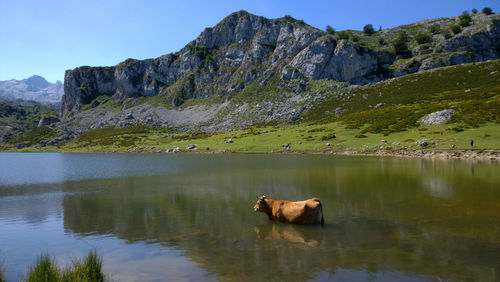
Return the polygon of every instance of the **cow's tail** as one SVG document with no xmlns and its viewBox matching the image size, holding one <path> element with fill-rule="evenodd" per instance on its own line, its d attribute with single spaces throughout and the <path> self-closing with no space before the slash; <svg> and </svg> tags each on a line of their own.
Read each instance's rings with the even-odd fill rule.
<svg viewBox="0 0 500 282">
<path fill-rule="evenodd" d="M 324 219 L 323 215 L 322 204 L 319 199 L 317 200 L 320 202 L 320 206 L 321 218 L 321 222 L 320 220 L 322 226 L 324 223 Z"/>
</svg>

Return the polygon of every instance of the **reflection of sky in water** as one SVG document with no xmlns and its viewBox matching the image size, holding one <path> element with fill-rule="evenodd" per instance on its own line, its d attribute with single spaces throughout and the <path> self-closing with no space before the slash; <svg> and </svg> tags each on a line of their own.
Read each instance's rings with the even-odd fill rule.
<svg viewBox="0 0 500 282">
<path fill-rule="evenodd" d="M 427 178 L 423 180 L 424 189 L 432 196 L 445 199 L 449 199 L 452 195 L 453 193 L 452 188 L 448 182 L 444 179 L 440 178 Z"/>
<path fill-rule="evenodd" d="M 180 280 L 214 280 L 207 272 L 197 267 L 195 263 L 183 256 L 183 251 L 157 244 L 136 243 L 130 244 L 113 236 L 81 236 L 64 233 L 62 219 L 50 215 L 42 223 L 34 224 L 27 224 L 23 221 L 13 222 L 8 222 L 0 219 L 0 256 L 5 275 L 9 281 L 19 281 L 25 275 L 31 264 L 39 254 L 48 252 L 55 257 L 58 264 L 63 264 L 69 262 L 74 258 L 80 258 L 86 255 L 89 250 L 96 249 L 103 255 L 103 271 L 108 274 L 112 273 L 111 278 L 115 281 L 145 281 L 164 280 L 166 274 Z"/>
<path fill-rule="evenodd" d="M 316 274 L 317 275 L 308 281 L 314 282 L 319 281 L 396 281 L 415 282 L 419 282 L 428 281 L 428 279 L 421 278 L 408 276 L 403 273 L 396 271 L 385 271 L 369 272 L 365 270 L 336 269 L 331 272 L 322 271 Z M 440 280 L 438 276 L 436 279 Z"/>
<path fill-rule="evenodd" d="M 135 280 L 140 281 L 173 279 L 177 280 L 238 279 L 270 280 L 277 275 L 293 280 L 392 280 L 421 281 L 421 277 L 433 279 L 435 273 L 442 273 L 441 278 L 466 280 L 478 273 L 494 273 L 483 277 L 495 279 L 498 268 L 492 264 L 498 256 L 498 229 L 499 185 L 498 166 L 477 166 L 472 176 L 468 164 L 431 162 L 425 160 L 288 155 L 218 155 L 214 156 L 147 154 L 55 154 L 0 154 L 0 262 L 11 281 L 18 281 L 41 252 L 49 252 L 60 263 L 66 263 L 94 248 L 104 255 L 104 271 L 117 281 Z M 317 196 L 322 199 L 327 224 L 319 229 L 270 223 L 264 215 L 252 212 L 256 193 L 294 200 Z M 455 275 L 465 270 L 466 275 Z M 455 266 L 447 265 L 452 260 Z"/>
<path fill-rule="evenodd" d="M 177 172 L 186 164 L 177 156 L 171 156 L 165 159 L 165 155 L 155 154 L 147 154 L 147 157 L 141 154 L 94 154 L 72 153 L 0 153 L 0 186 L 5 185 L 22 185 L 40 183 L 50 183 L 86 179 L 94 179 L 123 177 L 145 175 L 163 175 Z M 183 159 L 189 160 L 189 157 Z"/>
</svg>

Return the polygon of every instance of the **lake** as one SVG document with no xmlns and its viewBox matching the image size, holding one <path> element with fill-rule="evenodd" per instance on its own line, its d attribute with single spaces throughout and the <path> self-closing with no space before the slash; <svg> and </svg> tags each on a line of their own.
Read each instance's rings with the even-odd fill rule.
<svg viewBox="0 0 500 282">
<path fill-rule="evenodd" d="M 415 159 L 313 155 L 274 155 L 233 154 L 211 155 L 33 153 L 0 153 L 0 265 L 9 281 L 19 281 L 40 254 L 49 252 L 61 267 L 95 249 L 102 255 L 104 272 L 114 281 L 137 281 L 248 280 L 261 281 L 274 280 L 407 281 L 450 280 L 500 281 L 500 164 Z M 316 196 L 322 200 L 325 226 L 299 226 L 269 221 L 266 215 L 252 211 L 258 194 L 275 199 L 302 200 Z"/>
</svg>

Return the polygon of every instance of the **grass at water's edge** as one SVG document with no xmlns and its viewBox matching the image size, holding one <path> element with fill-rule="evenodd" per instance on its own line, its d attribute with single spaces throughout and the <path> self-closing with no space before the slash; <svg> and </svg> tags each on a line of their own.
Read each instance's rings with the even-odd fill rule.
<svg viewBox="0 0 500 282">
<path fill-rule="evenodd" d="M 462 124 L 446 124 L 430 126 L 420 126 L 385 136 L 380 133 L 367 133 L 363 131 L 366 126 L 352 130 L 337 122 L 321 124 L 307 124 L 255 127 L 228 132 L 209 134 L 188 134 L 174 133 L 165 129 L 136 126 L 136 128 L 122 129 L 110 127 L 89 132 L 59 146 L 52 146 L 42 147 L 38 146 L 25 148 L 17 151 L 42 152 L 58 151 L 63 152 L 165 152 L 176 147 L 182 152 L 192 152 L 215 153 L 227 152 L 248 153 L 274 153 L 285 152 L 308 153 L 342 153 L 349 152 L 353 154 L 375 154 L 379 152 L 393 152 L 399 155 L 404 152 L 427 151 L 446 151 L 455 152 L 473 149 L 500 151 L 500 123 L 490 122 L 478 127 L 473 127 Z M 187 146 L 196 144 L 196 149 L 188 149 Z M 428 143 L 426 147 L 419 146 L 424 142 Z M 282 146 L 290 142 L 290 146 Z M 471 139 L 474 143 L 471 148 Z M 232 143 L 227 142 L 231 138 Z"/>
<path fill-rule="evenodd" d="M 81 260 L 73 260 L 72 265 L 63 269 L 58 268 L 54 260 L 47 254 L 40 255 L 34 265 L 29 270 L 25 279 L 27 281 L 91 281 L 104 281 L 104 275 L 102 272 L 102 259 L 95 250 L 90 252 Z"/>
</svg>

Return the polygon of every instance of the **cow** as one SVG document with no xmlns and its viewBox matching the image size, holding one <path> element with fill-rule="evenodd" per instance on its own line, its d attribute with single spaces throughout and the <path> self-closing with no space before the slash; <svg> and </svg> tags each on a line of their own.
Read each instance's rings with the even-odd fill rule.
<svg viewBox="0 0 500 282">
<path fill-rule="evenodd" d="M 281 222 L 286 222 L 296 224 L 324 224 L 324 221 L 322 209 L 322 205 L 320 199 L 315 197 L 304 201 L 291 202 L 291 201 L 267 199 L 263 194 L 260 198 L 257 195 L 257 202 L 254 207 L 254 211 L 258 211 L 267 214 L 270 220 L 277 220 Z"/>
</svg>

